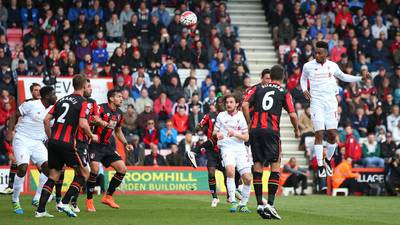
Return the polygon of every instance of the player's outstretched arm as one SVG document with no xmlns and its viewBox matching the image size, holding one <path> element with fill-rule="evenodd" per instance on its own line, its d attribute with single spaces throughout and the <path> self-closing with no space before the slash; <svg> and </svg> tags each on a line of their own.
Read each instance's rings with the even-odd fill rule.
<svg viewBox="0 0 400 225">
<path fill-rule="evenodd" d="M 44 126 L 45 132 L 48 138 L 52 137 L 51 136 L 51 125 L 50 121 L 53 119 L 53 115 L 49 113 L 48 113 L 45 118 L 43 122 L 44 124 Z"/>
</svg>

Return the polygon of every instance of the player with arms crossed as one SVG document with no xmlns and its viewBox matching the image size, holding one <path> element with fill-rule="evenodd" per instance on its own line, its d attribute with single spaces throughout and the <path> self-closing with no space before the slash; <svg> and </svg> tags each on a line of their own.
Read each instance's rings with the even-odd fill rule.
<svg viewBox="0 0 400 225">
<path fill-rule="evenodd" d="M 43 121 L 49 110 L 51 105 L 55 103 L 57 99 L 54 89 L 48 86 L 41 88 L 40 90 L 41 99 L 25 102 L 20 106 L 15 114 L 9 120 L 7 139 L 11 139 L 14 128 L 16 124 L 16 131 L 12 143 L 14 153 L 17 165 L 17 173 L 14 179 L 12 201 L 13 209 L 16 214 L 23 214 L 24 212 L 20 205 L 19 199 L 20 193 L 22 190 L 25 177 L 30 159 L 36 165 L 41 173 L 39 179 L 39 184 L 35 195 L 32 201 L 33 205 L 37 206 L 42 187 L 47 180 L 48 172 L 48 163 L 47 150 L 44 143 L 47 139 L 43 125 Z"/>
<path fill-rule="evenodd" d="M 250 129 L 250 144 L 253 156 L 253 184 L 257 201 L 257 211 L 263 219 L 281 219 L 274 206 L 275 195 L 279 186 L 281 154 L 280 125 L 280 119 L 283 107 L 289 113 L 290 119 L 294 129 L 295 136 L 298 137 L 300 132 L 298 126 L 298 119 L 293 104 L 291 95 L 281 86 L 284 76 L 284 70 L 280 65 L 276 65 L 271 68 L 271 82 L 253 87 L 246 95 L 243 105 L 243 112 Z M 268 183 L 268 200 L 266 206 L 263 201 L 262 188 L 262 183 L 263 169 L 265 162 L 271 162 L 271 171 Z M 253 114 L 250 116 L 249 108 L 253 107 Z"/>
<path fill-rule="evenodd" d="M 337 64 L 327 59 L 328 55 L 328 43 L 319 40 L 316 45 L 315 59 L 307 63 L 303 66 L 303 70 L 300 82 L 305 98 L 310 100 L 310 104 L 311 118 L 315 132 L 315 143 L 314 147 L 318 165 L 318 185 L 320 191 L 326 191 L 326 175 L 331 176 L 333 173 L 330 161 L 334 154 L 337 146 L 336 139 L 338 123 L 338 102 L 336 96 L 338 92 L 338 88 L 335 77 L 345 82 L 359 82 L 363 78 L 345 74 L 342 72 Z M 323 157 L 323 138 L 325 129 L 327 132 L 327 152 L 325 161 Z M 310 91 L 308 89 L 308 83 L 309 81 Z"/>
<path fill-rule="evenodd" d="M 77 74 L 73 79 L 74 92 L 60 99 L 52 108 L 45 118 L 44 123 L 45 131 L 49 139 L 48 144 L 48 152 L 49 178 L 43 187 L 38 207 L 36 212 L 35 217 L 54 217 L 45 210 L 46 203 L 53 190 L 55 183 L 59 178 L 61 171 L 65 165 L 74 168 L 75 172 L 79 174 L 71 185 L 73 185 L 77 188 L 73 188 L 65 194 L 63 202 L 75 194 L 72 192 L 79 192 L 81 186 L 84 184 L 86 177 L 84 177 L 86 173 L 85 165 L 86 161 L 83 155 L 80 155 L 75 148 L 75 137 L 78 127 L 81 127 L 92 141 L 98 141 L 98 137 L 91 132 L 87 118 L 89 113 L 87 106 L 87 102 L 83 96 L 88 89 L 89 84 L 86 77 Z M 60 203 L 56 207 L 71 217 L 77 216 L 67 204 Z M 50 124 L 51 119 L 55 119 L 52 128 Z"/>
<path fill-rule="evenodd" d="M 99 115 L 100 119 L 108 124 L 106 127 L 100 126 L 95 126 L 94 131 L 99 137 L 99 143 L 93 143 L 89 146 L 90 166 L 91 169 L 89 178 L 87 182 L 87 194 L 86 207 L 89 212 L 96 212 L 93 201 L 93 194 L 100 163 L 106 167 L 112 167 L 116 172 L 111 180 L 106 193 L 102 199 L 101 202 L 113 208 L 119 208 L 119 204 L 116 204 L 112 196 L 116 189 L 121 183 L 125 175 L 127 169 L 124 162 L 116 151 L 115 147 L 110 143 L 110 139 L 113 134 L 123 143 L 126 150 L 131 151 L 133 150 L 133 146 L 127 142 L 123 133 L 121 127 L 123 121 L 122 116 L 122 112 L 119 108 L 122 103 L 122 93 L 118 90 L 114 89 L 107 92 L 108 103 L 100 104 L 99 107 Z"/>
<path fill-rule="evenodd" d="M 218 114 L 214 128 L 214 134 L 218 139 L 217 143 L 221 153 L 222 159 L 226 172 L 226 179 L 229 201 L 231 204 L 230 212 L 235 212 L 239 209 L 239 212 L 251 212 L 246 205 L 249 199 L 251 186 L 251 163 L 249 153 L 244 143 L 246 141 L 248 141 L 249 137 L 247 124 L 242 112 L 238 111 L 239 103 L 238 97 L 230 94 L 224 97 L 225 111 Z M 236 168 L 242 178 L 243 183 L 242 196 L 239 206 L 235 199 L 236 188 L 235 181 L 235 172 Z"/>
<path fill-rule="evenodd" d="M 4 144 L 5 144 L 6 150 L 9 157 L 11 163 L 10 168 L 10 170 L 8 178 L 8 185 L 4 190 L 0 191 L 0 194 L 12 194 L 13 192 L 13 188 L 14 178 L 17 171 L 17 165 L 16 161 L 11 145 L 12 138 L 11 138 L 13 130 L 12 131 L 8 130 L 9 137 L 7 137 Z M 25 100 L 25 102 L 36 100 L 40 99 L 40 92 L 41 86 L 37 83 L 33 83 L 30 87 L 30 91 L 32 98 Z M 13 125 L 14 127 L 15 125 L 15 121 Z"/>
</svg>

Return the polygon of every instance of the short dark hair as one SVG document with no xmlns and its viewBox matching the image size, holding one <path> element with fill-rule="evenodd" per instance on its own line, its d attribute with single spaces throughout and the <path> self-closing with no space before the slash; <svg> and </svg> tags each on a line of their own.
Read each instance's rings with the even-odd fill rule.
<svg viewBox="0 0 400 225">
<path fill-rule="evenodd" d="M 224 104 L 225 104 L 227 99 L 230 98 L 234 98 L 236 103 L 239 103 L 240 101 L 237 95 L 233 94 L 228 94 L 224 96 L 223 101 L 224 99 Z"/>
<path fill-rule="evenodd" d="M 278 81 L 283 80 L 284 76 L 284 68 L 280 65 L 274 65 L 271 69 L 271 80 Z"/>
<path fill-rule="evenodd" d="M 271 72 L 269 68 L 264 69 L 261 73 L 261 78 L 263 78 L 266 74 L 270 74 Z"/>
<path fill-rule="evenodd" d="M 45 86 L 41 88 L 40 91 L 40 95 L 43 100 L 46 96 L 48 96 L 53 90 L 54 92 L 54 88 L 51 86 Z"/>
<path fill-rule="evenodd" d="M 35 86 L 36 87 L 38 87 L 36 86 L 41 87 L 41 85 L 37 83 L 32 83 L 30 87 L 30 91 L 32 92 Z"/>
<path fill-rule="evenodd" d="M 87 77 L 82 75 L 75 75 L 73 78 L 73 86 L 75 90 L 82 90 L 87 82 Z"/>
<path fill-rule="evenodd" d="M 107 96 L 107 100 L 110 101 L 110 98 L 115 96 L 117 93 L 121 93 L 121 90 L 117 89 L 112 89 L 108 91 Z"/>
<path fill-rule="evenodd" d="M 322 48 L 328 50 L 329 46 L 328 48 L 328 43 L 323 41 L 318 41 L 316 44 L 316 48 Z"/>
</svg>

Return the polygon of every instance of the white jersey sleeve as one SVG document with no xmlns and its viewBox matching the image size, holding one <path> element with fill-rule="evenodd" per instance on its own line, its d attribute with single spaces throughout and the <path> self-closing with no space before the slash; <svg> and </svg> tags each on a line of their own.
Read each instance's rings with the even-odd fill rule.
<svg viewBox="0 0 400 225">
<path fill-rule="evenodd" d="M 341 70 L 337 64 L 333 64 L 335 65 L 334 70 L 334 71 L 333 75 L 337 78 L 345 82 L 357 82 L 361 81 L 361 77 L 354 76 L 346 74 L 342 71 Z"/>
<path fill-rule="evenodd" d="M 240 123 L 239 121 L 240 126 L 240 130 L 242 134 L 245 133 L 246 133 L 248 132 L 248 128 L 247 123 L 243 114 L 241 111 L 239 111 L 240 115 Z"/>
<path fill-rule="evenodd" d="M 220 132 L 221 126 L 221 115 L 220 117 L 221 113 L 217 116 L 216 121 L 214 127 L 214 132 Z"/>
<path fill-rule="evenodd" d="M 25 116 L 25 115 L 29 114 L 32 108 L 32 104 L 29 104 L 33 101 L 28 101 L 30 102 L 24 102 L 24 103 L 20 105 L 18 109 L 21 115 L 21 116 Z"/>
<path fill-rule="evenodd" d="M 304 65 L 301 77 L 300 84 L 303 92 L 308 90 L 308 85 L 309 71 L 307 67 L 307 65 Z"/>
</svg>

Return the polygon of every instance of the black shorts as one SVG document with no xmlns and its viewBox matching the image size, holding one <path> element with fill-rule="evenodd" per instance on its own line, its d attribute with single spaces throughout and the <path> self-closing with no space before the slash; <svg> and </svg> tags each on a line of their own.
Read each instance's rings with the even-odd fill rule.
<svg viewBox="0 0 400 225">
<path fill-rule="evenodd" d="M 222 165 L 222 160 L 219 152 L 216 152 L 214 149 L 214 143 L 210 140 L 208 140 L 198 147 L 201 148 L 199 149 L 203 148 L 206 150 L 207 162 L 207 167 L 214 167 L 220 170 L 223 168 Z"/>
<path fill-rule="evenodd" d="M 82 155 L 80 155 L 73 145 L 67 143 L 50 140 L 48 143 L 48 163 L 49 169 L 50 169 L 62 170 L 65 164 L 66 165 L 75 169 L 81 167 L 85 167 L 84 162 L 86 162 Z"/>
<path fill-rule="evenodd" d="M 114 162 L 118 161 L 123 159 L 119 155 L 115 150 L 115 149 L 112 145 L 108 145 L 94 144 L 96 143 L 89 145 L 89 157 L 90 161 L 101 162 L 103 166 L 108 167 Z"/>
<path fill-rule="evenodd" d="M 275 162 L 280 162 L 281 158 L 281 144 L 280 137 L 277 135 L 272 133 L 267 130 L 263 129 L 250 129 L 250 142 L 253 159 L 254 162 L 260 162 L 264 164 L 266 162 L 274 163 Z"/>
<path fill-rule="evenodd" d="M 88 143 L 79 141 L 77 141 L 76 144 L 76 148 L 77 152 L 80 157 L 82 161 L 83 166 L 86 167 L 89 162 L 89 156 L 88 151 L 89 147 Z"/>
</svg>

